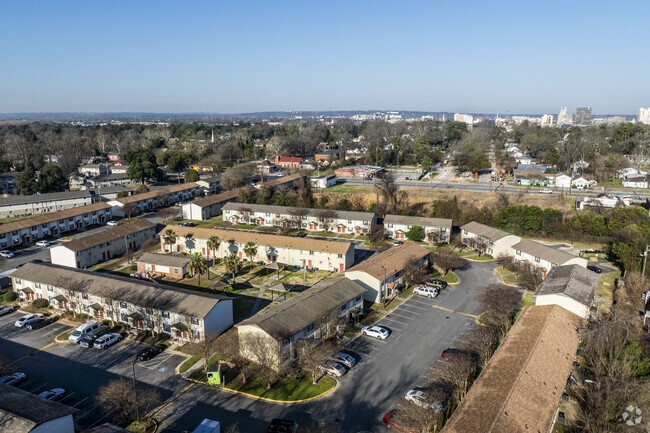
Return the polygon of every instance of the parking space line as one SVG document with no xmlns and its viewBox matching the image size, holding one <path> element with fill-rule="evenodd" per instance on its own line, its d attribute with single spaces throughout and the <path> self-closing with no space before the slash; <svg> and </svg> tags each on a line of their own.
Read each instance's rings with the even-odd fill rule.
<svg viewBox="0 0 650 433">
<path fill-rule="evenodd" d="M 69 398 L 70 397 L 76 393 L 74 391 L 68 394 L 60 400 L 61 403 L 65 400 Z"/>
<path fill-rule="evenodd" d="M 31 391 L 32 393 L 36 393 L 39 389 L 46 387 L 48 384 L 49 383 L 44 383 L 44 384 Z"/>
<path fill-rule="evenodd" d="M 90 429 L 101 422 L 102 421 L 108 417 L 108 415 L 104 415 L 103 417 L 96 421 L 91 425 L 87 428 Z"/>
<path fill-rule="evenodd" d="M 95 405 L 90 409 L 85 412 L 81 415 L 77 417 L 77 421 L 78 420 L 85 417 L 86 416 L 90 413 L 95 409 L 99 407 L 99 405 Z"/>
<path fill-rule="evenodd" d="M 404 332 L 403 331 L 402 329 L 395 328 L 394 326 L 386 325 L 381 325 L 380 323 L 380 326 L 385 326 L 387 327 L 392 331 Z"/>
<path fill-rule="evenodd" d="M 429 310 L 428 308 L 419 306 L 408 304 L 404 305 L 403 306 L 401 309 L 413 308 L 421 310 L 424 312 Z M 427 306 L 428 307 L 428 304 L 426 304 Z"/>
<path fill-rule="evenodd" d="M 408 320 L 415 320 L 415 318 L 410 317 L 397 314 L 393 312 L 387 314 L 387 317 L 395 316 Z"/>
<path fill-rule="evenodd" d="M 433 308 L 435 308 L 453 313 L 454 313 L 470 317 L 475 318 L 475 319 L 479 317 L 476 315 L 471 314 L 457 311 L 447 308 L 435 305 L 432 305 Z"/>
<path fill-rule="evenodd" d="M 89 398 L 90 397 L 85 397 L 85 398 L 81 400 L 73 406 L 71 407 L 75 408 L 80 404 Z"/>
<path fill-rule="evenodd" d="M 61 326 L 46 333 L 42 334 L 42 336 L 46 336 L 56 332 L 60 332 L 60 330 L 61 330 L 67 326 L 68 325 L 61 325 Z"/>
<path fill-rule="evenodd" d="M 389 321 L 393 322 L 398 323 L 401 325 L 407 325 L 408 327 L 408 323 L 403 322 L 395 319 L 391 319 L 391 318 L 386 317 L 381 319 L 383 320 L 381 321 Z"/>
<path fill-rule="evenodd" d="M 9 364 L 10 365 L 12 365 L 18 363 L 18 362 L 27 358 L 34 355 L 34 354 L 44 350 L 54 345 L 55 343 L 53 342 L 49 344 L 35 351 L 35 352 L 28 355 L 22 357 L 16 360 Z"/>
</svg>

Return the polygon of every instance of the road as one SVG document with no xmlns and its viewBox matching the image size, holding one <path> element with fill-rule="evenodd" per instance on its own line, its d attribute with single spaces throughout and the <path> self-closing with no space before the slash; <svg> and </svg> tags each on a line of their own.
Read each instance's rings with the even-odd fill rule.
<svg viewBox="0 0 650 433">
<path fill-rule="evenodd" d="M 33 245 L 12 250 L 16 256 L 10 259 L 0 259 L 0 273 L 15 269 L 19 266 L 33 260 L 41 260 L 44 262 L 50 262 L 50 257 L 49 248 L 64 243 L 64 241 L 57 239 L 48 239 L 51 247 L 40 247 Z M 93 227 L 84 231 L 79 231 L 71 233 L 65 233 L 61 238 L 71 239 L 75 239 L 87 236 L 107 230 L 112 226 L 103 225 Z M 150 213 L 138 217 L 158 224 L 163 218 L 156 216 L 156 213 Z"/>
<path fill-rule="evenodd" d="M 223 429 L 237 422 L 240 430 L 253 433 L 264 432 L 272 418 L 288 418 L 303 423 L 323 421 L 338 425 L 342 432 L 383 431 L 381 419 L 411 387 L 422 383 L 424 374 L 444 349 L 453 346 L 456 339 L 475 324 L 473 315 L 478 315 L 479 307 L 474 299 L 478 287 L 498 281 L 494 270 L 497 262 L 467 262 L 466 267 L 457 271 L 462 283 L 445 288 L 438 298 L 430 299 L 414 296 L 378 322 L 393 331 L 387 340 L 377 340 L 360 335 L 345 348 L 357 358 L 358 364 L 339 380 L 337 388 L 329 394 L 314 401 L 290 405 L 265 402 L 201 385 L 193 387 L 157 416 L 163 432 L 192 431 L 205 417 L 221 421 Z"/>
</svg>

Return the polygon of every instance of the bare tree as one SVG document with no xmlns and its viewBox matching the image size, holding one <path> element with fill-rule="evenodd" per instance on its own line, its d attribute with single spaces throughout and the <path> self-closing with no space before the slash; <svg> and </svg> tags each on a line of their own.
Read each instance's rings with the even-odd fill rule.
<svg viewBox="0 0 650 433">
<path fill-rule="evenodd" d="M 237 369 L 241 375 L 243 384 L 246 384 L 247 375 L 250 368 L 250 361 L 241 354 L 238 334 L 236 330 L 232 329 L 221 335 L 218 339 L 216 343 L 221 353 L 225 354 L 229 362 L 231 362 Z"/>
<path fill-rule="evenodd" d="M 496 348 L 498 340 L 498 329 L 490 326 L 475 326 L 468 332 L 463 334 L 458 345 L 461 349 L 469 351 L 475 354 L 481 368 L 485 366 Z"/>
<path fill-rule="evenodd" d="M 294 346 L 297 356 L 297 362 L 300 369 L 312 375 L 312 385 L 318 385 L 318 379 L 322 374 L 320 368 L 326 361 L 328 357 L 334 353 L 337 348 L 336 345 L 331 342 L 325 341 L 321 343 L 316 343 L 312 340 L 300 339 Z"/>
<path fill-rule="evenodd" d="M 416 431 L 420 433 L 434 433 L 438 432 L 442 424 L 443 418 L 443 412 L 439 410 L 434 410 L 430 408 L 426 408 L 409 401 L 403 400 L 398 403 L 396 414 L 393 420 L 396 424 L 406 428 L 410 431 Z"/>
<path fill-rule="evenodd" d="M 382 216 L 395 210 L 398 204 L 399 196 L 399 187 L 397 186 L 394 174 L 390 171 L 384 170 L 379 173 L 376 178 L 375 187 L 378 197 L 381 198 L 381 205 L 378 199 L 378 213 Z"/>
<path fill-rule="evenodd" d="M 453 397 L 456 402 L 460 402 L 465 395 L 473 379 L 474 373 L 477 367 L 475 359 L 470 354 L 461 351 L 453 355 L 453 357 L 448 359 L 444 359 L 434 364 L 433 368 L 429 371 L 429 378 L 435 381 L 441 380 L 449 383 L 452 387 L 452 391 Z"/>
<path fill-rule="evenodd" d="M 413 260 L 410 264 L 409 263 L 404 271 L 403 278 L 405 285 L 405 291 L 412 285 L 422 283 L 426 281 L 426 266 L 418 260 Z"/>
<path fill-rule="evenodd" d="M 301 228 L 302 221 L 304 217 L 308 214 L 309 210 L 301 207 L 296 207 L 294 208 L 290 208 L 288 212 L 291 216 L 292 222 L 292 226 L 297 228 Z"/>
<path fill-rule="evenodd" d="M 260 373 L 266 378 L 267 382 L 266 390 L 270 390 L 272 382 L 279 376 L 281 367 L 278 342 L 269 337 L 253 333 L 246 333 L 239 336 L 240 345 L 244 347 L 245 354 L 259 366 Z"/>
<path fill-rule="evenodd" d="M 332 227 L 332 225 L 336 217 L 337 213 L 330 209 L 318 209 L 314 211 L 314 215 L 317 219 L 321 228 L 327 233 Z"/>
<path fill-rule="evenodd" d="M 200 352 L 204 359 L 204 371 L 208 371 L 208 361 L 212 354 L 214 353 L 218 336 L 217 334 L 211 332 L 207 332 L 203 334 L 203 338 L 199 340 L 197 344 Z"/>
<path fill-rule="evenodd" d="M 438 251 L 430 253 L 433 261 L 433 266 L 443 273 L 443 275 L 447 275 L 448 271 L 456 268 L 460 268 L 467 264 L 465 260 L 449 251 Z"/>
<path fill-rule="evenodd" d="M 143 417 L 149 411 L 161 402 L 160 394 L 155 390 L 138 386 L 135 390 L 131 381 L 124 379 L 118 379 L 110 382 L 99 389 L 94 400 L 112 420 L 120 424 L 128 424 L 136 419 L 136 413 Z"/>
<path fill-rule="evenodd" d="M 520 291 L 512 287 L 495 284 L 481 288 L 477 294 L 476 299 L 484 310 L 482 317 L 483 322 L 500 330 L 501 337 L 505 336 L 511 324 L 514 313 L 520 307 L 522 299 L 522 295 Z"/>
</svg>

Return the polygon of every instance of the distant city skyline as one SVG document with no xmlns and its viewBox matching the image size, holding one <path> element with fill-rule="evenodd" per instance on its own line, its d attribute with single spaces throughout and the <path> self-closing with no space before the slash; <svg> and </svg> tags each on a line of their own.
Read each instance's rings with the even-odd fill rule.
<svg viewBox="0 0 650 433">
<path fill-rule="evenodd" d="M 0 45 L 4 67 L 0 76 L 0 113 L 77 112 L 218 113 L 227 114 L 277 111 L 395 110 L 428 112 L 558 114 L 560 108 L 593 107 L 592 116 L 615 114 L 636 115 L 640 108 L 650 106 L 650 82 L 644 72 L 650 70 L 650 57 L 641 55 L 639 45 L 650 9 L 649 2 L 633 1 L 625 7 L 605 1 L 545 2 L 544 6 L 512 1 L 493 3 L 470 0 L 462 3 L 426 1 L 365 3 L 333 1 L 325 3 L 287 2 L 214 2 L 199 0 L 191 3 L 150 1 L 101 3 L 74 1 L 9 1 L 4 3 L 0 21 Z"/>
</svg>

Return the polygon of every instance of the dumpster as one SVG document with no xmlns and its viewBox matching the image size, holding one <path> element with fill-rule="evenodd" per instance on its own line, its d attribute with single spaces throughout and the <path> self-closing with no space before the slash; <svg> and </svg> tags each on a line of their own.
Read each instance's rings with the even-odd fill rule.
<svg viewBox="0 0 650 433">
<path fill-rule="evenodd" d="M 222 375 L 220 365 L 211 365 L 209 366 L 208 367 L 207 376 L 207 380 L 209 385 L 220 385 L 222 382 Z"/>
</svg>

